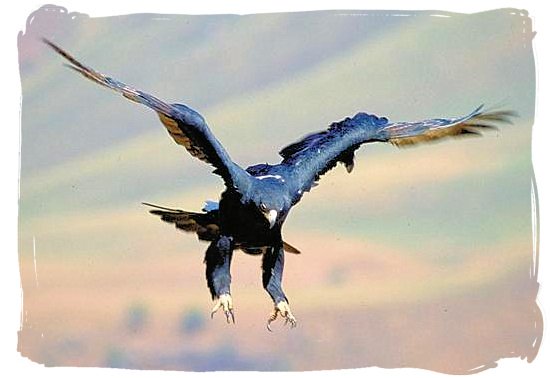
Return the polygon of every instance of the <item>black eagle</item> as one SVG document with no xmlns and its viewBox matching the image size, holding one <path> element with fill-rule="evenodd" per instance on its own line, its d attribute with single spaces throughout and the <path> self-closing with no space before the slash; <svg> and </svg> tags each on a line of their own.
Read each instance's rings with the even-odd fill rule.
<svg viewBox="0 0 550 378">
<path fill-rule="evenodd" d="M 198 112 L 183 104 L 170 104 L 87 67 L 52 42 L 45 39 L 43 41 L 68 61 L 67 66 L 98 84 L 117 91 L 130 100 L 144 105 L 157 112 L 160 120 L 176 143 L 183 146 L 193 156 L 213 166 L 214 172 L 222 178 L 226 187 L 218 203 L 208 201 L 202 212 L 198 213 L 145 204 L 154 207 L 150 212 L 180 229 L 198 234 L 199 239 L 211 242 L 205 254 L 207 284 L 215 304 L 212 310 L 212 317 L 220 308 L 224 312 L 227 322 L 234 321 L 233 304 L 230 288 L 231 279 L 230 268 L 234 249 L 240 249 L 249 254 L 262 254 L 262 285 L 274 302 L 274 309 L 268 319 L 267 328 L 279 315 L 292 327 L 296 327 L 296 319 L 290 309 L 289 302 L 282 288 L 284 252 L 300 253 L 297 249 L 282 240 L 281 228 L 290 210 L 316 184 L 320 177 L 339 163 L 343 164 L 349 173 L 354 168 L 354 153 L 363 143 L 388 142 L 399 147 L 440 140 L 444 138 L 475 135 L 504 123 L 510 123 L 516 113 L 506 110 L 484 111 L 481 105 L 468 115 L 454 118 L 440 118 L 414 122 L 389 122 L 387 118 L 361 112 L 352 117 L 333 123 L 325 130 L 307 135 L 300 140 L 285 147 L 279 153 L 283 160 L 277 165 L 259 164 L 244 169 L 234 162 L 210 130 L 205 120 Z"/>
</svg>

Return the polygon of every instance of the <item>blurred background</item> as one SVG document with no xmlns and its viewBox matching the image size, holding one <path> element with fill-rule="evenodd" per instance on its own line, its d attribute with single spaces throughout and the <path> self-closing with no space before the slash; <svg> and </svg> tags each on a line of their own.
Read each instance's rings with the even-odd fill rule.
<svg viewBox="0 0 550 378">
<path fill-rule="evenodd" d="M 95 18 L 49 5 L 32 14 L 18 39 L 23 98 L 19 226 L 20 266 L 23 294 L 22 328 L 19 334 L 19 352 L 46 366 L 92 366 L 173 370 L 305 370 L 368 367 L 413 367 L 461 375 L 494 367 L 500 358 L 519 357 L 532 361 L 542 338 L 542 318 L 535 300 L 538 291 L 533 178 L 530 143 L 534 109 L 535 81 L 531 23 L 526 14 L 512 8 L 471 15 L 424 12 L 342 11 L 252 15 L 185 16 L 148 14 Z M 222 316 L 208 318 L 212 304 L 206 285 L 202 260 L 207 245 L 148 214 L 141 201 L 190 210 L 200 210 L 205 199 L 217 200 L 224 185 L 208 166 L 192 157 L 171 140 L 154 113 L 89 82 L 62 66 L 63 60 L 38 40 L 44 35 L 92 67 L 170 102 L 183 102 L 200 112 L 234 159 L 243 166 L 278 162 L 277 150 L 298 138 L 363 110 L 398 121 L 463 115 L 483 103 L 515 110 L 520 115 L 515 124 L 487 134 L 484 138 L 471 138 L 400 150 L 388 145 L 368 145 L 357 151 L 353 175 L 340 166 L 328 173 L 291 213 L 283 230 L 285 239 L 304 253 L 286 256 L 284 287 L 299 323 L 292 332 L 276 323 L 272 334 L 264 328 L 273 304 L 261 286 L 260 258 L 236 253 L 232 267 L 236 324 L 228 326 Z"/>
</svg>

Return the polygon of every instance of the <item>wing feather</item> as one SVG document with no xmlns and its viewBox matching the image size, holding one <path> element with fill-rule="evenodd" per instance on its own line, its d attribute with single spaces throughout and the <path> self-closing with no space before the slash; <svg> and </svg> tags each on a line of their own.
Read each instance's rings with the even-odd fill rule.
<svg viewBox="0 0 550 378">
<path fill-rule="evenodd" d="M 303 193 L 308 191 L 315 186 L 320 177 L 339 163 L 343 164 L 350 173 L 354 166 L 354 154 L 361 144 L 370 141 L 375 141 L 379 137 L 377 133 L 381 126 L 387 124 L 388 119 L 367 113 L 358 113 L 354 117 L 333 123 L 325 130 L 305 136 L 300 140 L 285 147 L 279 152 L 283 159 L 280 165 L 285 167 L 287 171 L 291 171 L 292 180 L 287 180 L 294 183 L 295 202 L 299 199 Z"/>
<path fill-rule="evenodd" d="M 197 112 L 183 104 L 169 104 L 147 93 L 129 86 L 122 82 L 107 76 L 83 64 L 67 52 L 49 40 L 43 39 L 46 44 L 68 61 L 65 65 L 93 82 L 118 92 L 131 101 L 144 105 L 157 112 L 161 122 L 175 142 L 183 147 L 194 157 L 212 165 L 216 168 L 215 173 L 219 174 L 229 186 L 246 190 L 250 179 L 248 174 L 243 169 L 233 162 L 221 144 L 210 131 L 203 117 Z"/>
<path fill-rule="evenodd" d="M 354 164 L 354 153 L 363 143 L 378 142 L 388 142 L 399 147 L 406 147 L 414 145 L 442 140 L 449 137 L 480 136 L 484 131 L 498 128 L 500 124 L 511 123 L 517 113 L 507 110 L 483 111 L 482 105 L 466 116 L 454 118 L 437 118 L 414 122 L 402 122 L 390 123 L 386 118 L 366 113 L 359 113 L 353 117 L 334 123 L 326 130 L 305 136 L 300 140 L 285 147 L 279 152 L 283 159 L 280 164 L 290 171 L 293 178 L 296 202 L 304 192 L 309 191 L 316 183 L 320 177 L 339 163 L 344 164 L 348 172 L 352 171 Z"/>
<path fill-rule="evenodd" d="M 388 141 L 394 145 L 400 147 L 408 147 L 422 143 L 435 142 L 450 137 L 475 136 L 481 136 L 483 131 L 490 129 L 498 129 L 499 124 L 512 124 L 512 118 L 518 116 L 514 111 L 504 110 L 482 112 L 483 106 L 480 106 L 468 115 L 462 117 L 443 119 L 430 119 L 418 122 L 402 122 L 390 124 L 385 127 L 382 131 L 387 133 Z"/>
</svg>

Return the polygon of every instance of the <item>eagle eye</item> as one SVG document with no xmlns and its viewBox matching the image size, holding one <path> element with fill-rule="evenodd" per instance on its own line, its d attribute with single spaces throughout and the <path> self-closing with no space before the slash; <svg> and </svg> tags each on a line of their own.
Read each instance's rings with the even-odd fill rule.
<svg viewBox="0 0 550 378">
<path fill-rule="evenodd" d="M 263 211 L 267 211 L 267 206 L 263 203 L 260 204 L 260 209 Z"/>
</svg>

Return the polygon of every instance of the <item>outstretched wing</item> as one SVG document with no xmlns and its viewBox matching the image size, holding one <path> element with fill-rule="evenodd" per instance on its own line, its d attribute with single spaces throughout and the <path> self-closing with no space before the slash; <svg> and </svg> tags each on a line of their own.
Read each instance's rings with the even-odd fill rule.
<svg viewBox="0 0 550 378">
<path fill-rule="evenodd" d="M 235 163 L 231 159 L 221 144 L 211 132 L 202 116 L 191 108 L 181 104 L 169 104 L 151 95 L 127 85 L 115 79 L 102 74 L 84 65 L 64 50 L 47 39 L 42 40 L 69 62 L 67 66 L 94 82 L 118 92 L 131 101 L 144 105 L 157 112 L 158 116 L 170 135 L 176 143 L 184 147 L 195 157 L 210 164 L 216 168 L 214 172 L 220 175 L 229 187 L 244 189 L 249 185 L 249 175 Z"/>
<path fill-rule="evenodd" d="M 340 162 L 344 165 L 350 174 L 354 166 L 354 153 L 363 143 L 376 142 L 389 142 L 400 147 L 409 146 L 426 142 L 433 142 L 449 137 L 472 135 L 481 135 L 481 132 L 489 128 L 494 128 L 502 123 L 511 123 L 511 118 L 517 115 L 511 111 L 493 111 L 483 112 L 481 106 L 464 117 L 431 119 L 418 122 L 405 122 L 389 123 L 387 118 L 365 113 L 359 113 L 353 117 L 334 123 L 326 130 L 308 135 L 299 141 L 287 146 L 279 152 L 283 159 L 281 164 L 292 177 L 296 199 L 311 188 L 321 176 Z"/>
</svg>

